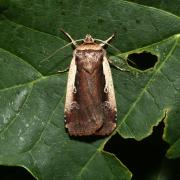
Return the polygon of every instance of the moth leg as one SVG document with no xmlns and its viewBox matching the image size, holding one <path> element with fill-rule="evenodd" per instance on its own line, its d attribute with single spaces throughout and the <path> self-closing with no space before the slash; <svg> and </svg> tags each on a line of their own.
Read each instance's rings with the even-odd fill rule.
<svg viewBox="0 0 180 180">
<path fill-rule="evenodd" d="M 119 70 L 125 72 L 130 72 L 130 70 L 123 68 L 120 67 L 116 65 L 110 60 L 108 59 L 109 64 Z"/>
<path fill-rule="evenodd" d="M 65 68 L 64 70 L 60 70 L 57 72 L 61 73 L 66 72 L 69 70 L 69 67 Z"/>
</svg>

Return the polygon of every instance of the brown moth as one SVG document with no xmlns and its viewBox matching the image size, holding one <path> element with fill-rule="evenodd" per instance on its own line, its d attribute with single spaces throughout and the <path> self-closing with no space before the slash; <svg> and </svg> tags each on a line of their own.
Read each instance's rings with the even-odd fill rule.
<svg viewBox="0 0 180 180">
<path fill-rule="evenodd" d="M 70 65 L 68 77 L 66 96 L 64 114 L 65 112 L 65 126 L 68 130 L 70 136 L 81 136 L 98 135 L 102 136 L 111 134 L 116 126 L 116 115 L 117 113 L 115 96 L 113 82 L 112 78 L 111 71 L 104 47 L 115 36 L 113 35 L 105 41 L 100 44 L 96 43 L 89 33 L 85 38 L 83 43 L 79 45 L 73 40 L 69 34 L 65 33 L 71 40 L 74 46 L 76 47 L 73 53 L 73 57 Z"/>
</svg>

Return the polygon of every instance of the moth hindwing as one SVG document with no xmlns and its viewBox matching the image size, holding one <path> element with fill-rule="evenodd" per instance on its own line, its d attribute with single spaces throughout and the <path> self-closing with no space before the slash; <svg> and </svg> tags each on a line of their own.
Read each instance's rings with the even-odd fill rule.
<svg viewBox="0 0 180 180">
<path fill-rule="evenodd" d="M 98 135 L 102 136 L 111 134 L 116 126 L 116 103 L 113 83 L 110 66 L 106 56 L 106 51 L 103 47 L 112 39 L 113 35 L 103 43 L 99 44 L 95 42 L 91 35 L 86 35 L 83 43 L 78 46 L 68 33 L 65 34 L 70 38 L 72 42 L 76 47 L 73 53 L 73 57 L 70 65 L 68 77 L 66 96 L 65 105 L 65 126 L 68 130 L 70 136 L 81 136 Z"/>
</svg>

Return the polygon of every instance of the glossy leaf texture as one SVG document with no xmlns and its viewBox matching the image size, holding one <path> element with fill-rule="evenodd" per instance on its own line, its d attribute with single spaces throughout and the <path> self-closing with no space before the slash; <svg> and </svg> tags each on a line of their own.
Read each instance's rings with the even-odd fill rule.
<svg viewBox="0 0 180 180">
<path fill-rule="evenodd" d="M 112 33 L 116 32 L 116 37 L 111 44 L 120 50 L 116 51 L 109 49 L 108 53 L 112 58 L 113 63 L 120 67 L 122 56 L 126 57 L 133 53 L 149 52 L 157 56 L 158 60 L 154 67 L 145 71 L 141 71 L 130 67 L 130 71 L 124 72 L 112 67 L 114 83 L 118 108 L 118 127 L 114 133 L 118 133 L 124 138 L 133 138 L 139 141 L 150 135 L 153 131 L 153 127 L 158 125 L 160 121 L 164 120 L 165 124 L 163 139 L 171 144 L 166 157 L 175 158 L 180 157 L 180 123 L 179 119 L 180 95 L 180 18 L 178 17 L 180 10 L 179 6 L 173 11 L 174 2 L 168 1 L 168 6 L 159 2 L 151 4 L 145 1 L 141 5 L 141 1 L 105 0 L 94 1 L 53 0 L 35 1 L 22 0 L 16 1 L 11 0 L 7 1 L 0 1 L 0 119 L 0 164 L 7 165 L 21 166 L 27 169 L 35 178 L 44 180 L 55 179 L 71 180 L 78 179 L 131 179 L 132 173 L 113 155 L 103 150 L 105 144 L 111 137 L 97 139 L 97 138 L 84 139 L 78 138 L 70 138 L 64 128 L 64 99 L 66 90 L 67 72 L 58 73 L 58 70 L 64 71 L 70 63 L 73 50 L 71 46 L 63 48 L 56 52 L 59 48 L 64 46 L 70 41 L 58 30 L 62 28 L 76 39 L 82 39 L 86 34 L 90 34 L 96 38 L 104 40 L 109 37 Z"/>
</svg>

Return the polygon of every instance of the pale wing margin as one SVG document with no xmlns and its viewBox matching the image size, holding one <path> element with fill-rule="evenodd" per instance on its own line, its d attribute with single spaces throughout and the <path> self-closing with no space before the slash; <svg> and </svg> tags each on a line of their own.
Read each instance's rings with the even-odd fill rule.
<svg viewBox="0 0 180 180">
<path fill-rule="evenodd" d="M 110 105 L 110 106 L 113 110 L 117 111 L 116 106 L 116 102 L 114 88 L 112 76 L 111 71 L 108 60 L 107 61 L 106 53 L 103 58 L 103 72 L 105 76 L 105 88 L 108 95 L 108 101 Z"/>
<path fill-rule="evenodd" d="M 74 51 L 69 70 L 68 77 L 67 85 L 66 94 L 65 106 L 64 111 L 66 112 L 70 111 L 73 100 L 73 97 L 75 85 L 75 79 L 77 68 L 75 61 L 75 51 Z"/>
</svg>

